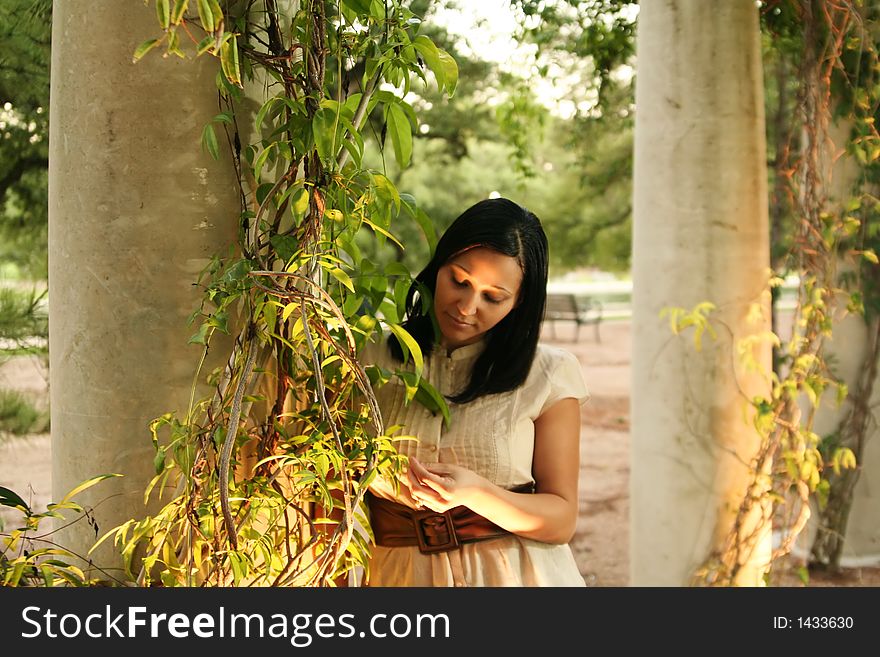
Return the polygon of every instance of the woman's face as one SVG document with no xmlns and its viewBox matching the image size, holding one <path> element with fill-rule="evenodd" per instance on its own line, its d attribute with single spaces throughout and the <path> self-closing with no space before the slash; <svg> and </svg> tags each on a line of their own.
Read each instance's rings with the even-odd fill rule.
<svg viewBox="0 0 880 657">
<path fill-rule="evenodd" d="M 475 247 L 453 257 L 439 268 L 434 296 L 434 310 L 442 335 L 441 342 L 448 350 L 476 342 L 505 317 L 515 306 L 524 273 L 514 258 L 484 247 Z"/>
</svg>

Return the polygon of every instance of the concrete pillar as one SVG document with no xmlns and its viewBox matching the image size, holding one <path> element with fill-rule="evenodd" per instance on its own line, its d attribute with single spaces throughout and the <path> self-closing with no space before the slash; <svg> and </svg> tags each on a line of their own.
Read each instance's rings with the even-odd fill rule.
<svg viewBox="0 0 880 657">
<path fill-rule="evenodd" d="M 880 437 L 875 425 L 874 430 L 870 431 L 860 464 L 862 471 L 854 492 L 853 503 L 850 513 L 843 553 L 841 559 L 841 565 L 850 567 L 873 566 L 880 566 Z M 880 403 L 880 385 L 876 382 L 870 405 L 876 409 Z M 876 421 L 880 420 L 875 410 L 874 416 Z"/>
<path fill-rule="evenodd" d="M 210 257 L 234 243 L 239 206 L 237 182 L 227 154 L 216 162 L 200 150 L 199 137 L 204 124 L 217 112 L 216 59 L 182 60 L 153 52 L 135 65 L 131 55 L 138 44 L 161 33 L 152 4 L 96 0 L 85 11 L 81 3 L 56 0 L 53 13 L 49 210 L 50 337 L 53 494 L 56 499 L 83 480 L 105 473 L 122 473 L 124 478 L 106 481 L 78 496 L 78 501 L 94 507 L 100 534 L 127 519 L 144 515 L 143 491 L 154 472 L 148 422 L 169 410 L 185 415 L 201 347 L 186 342 L 195 329 L 186 325 L 187 316 L 195 309 L 202 292 L 192 285 Z M 84 554 L 93 543 L 97 532 L 82 521 L 64 532 L 59 541 Z M 96 564 L 105 565 L 117 562 L 110 549 L 97 553 Z"/>
<path fill-rule="evenodd" d="M 853 501 L 847 525 L 841 565 L 845 567 L 874 566 L 880 565 L 880 437 L 877 430 L 880 414 L 874 412 L 875 425 L 868 427 L 865 446 L 859 466 L 861 470 L 853 495 Z M 842 293 L 838 297 L 832 338 L 825 343 L 824 353 L 835 375 L 847 385 L 851 395 L 857 388 L 859 374 L 868 355 L 872 329 L 868 329 L 863 316 L 846 313 L 847 295 Z M 855 159 L 845 153 L 845 147 L 850 137 L 851 122 L 845 121 L 830 125 L 824 165 L 829 173 L 827 185 L 831 206 L 837 211 L 857 193 L 862 171 Z M 838 408 L 835 391 L 830 391 L 824 395 L 816 415 L 813 430 L 820 436 L 828 435 L 836 430 L 851 406 L 847 401 Z M 814 503 L 812 517 L 797 544 L 796 552 L 801 556 L 808 556 L 817 529 L 819 510 Z M 880 382 L 875 381 L 870 406 L 875 409 L 880 401 Z M 840 271 L 852 271 L 853 264 L 842 261 L 838 264 Z"/>
<path fill-rule="evenodd" d="M 640 4 L 637 50 L 633 263 L 633 335 L 631 521 L 631 585 L 687 585 L 694 571 L 727 534 L 748 478 L 747 465 L 759 444 L 748 418 L 748 398 L 769 392 L 760 376 L 745 371 L 735 349 L 740 339 L 770 330 L 769 297 L 766 286 L 769 263 L 767 189 L 762 72 L 757 7 L 752 0 L 711 3 L 698 0 L 646 0 Z M 675 338 L 659 312 L 666 306 L 691 308 L 703 300 L 715 303 L 716 342 L 704 335 L 702 351 L 696 351 L 690 334 Z M 737 583 L 757 586 L 769 556 L 770 535 L 762 532 L 759 545 Z M 769 344 L 752 352 L 767 374 L 772 368 Z"/>
</svg>

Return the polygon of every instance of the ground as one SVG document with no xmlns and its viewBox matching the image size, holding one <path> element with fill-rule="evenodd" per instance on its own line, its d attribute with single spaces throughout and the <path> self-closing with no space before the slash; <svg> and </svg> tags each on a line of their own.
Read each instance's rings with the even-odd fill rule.
<svg viewBox="0 0 880 657">
<path fill-rule="evenodd" d="M 545 332 L 544 340 L 567 349 L 576 355 L 581 363 L 591 398 L 582 408 L 582 432 L 580 498 L 580 515 L 576 533 L 571 545 L 582 574 L 589 586 L 629 586 L 629 450 L 630 322 L 605 322 L 601 327 L 601 341 L 597 342 L 592 329 L 581 331 L 579 341 L 572 341 L 573 330 L 561 322 L 554 337 L 550 331 Z M 51 479 L 50 436 L 45 434 L 18 438 L 0 438 L 0 485 L 13 489 L 41 509 L 51 500 Z M 45 374 L 34 359 L 16 358 L 0 366 L 0 386 L 21 389 L 40 403 L 45 403 L 47 392 Z M 880 586 L 880 568 L 845 568 L 840 574 L 810 573 L 809 586 Z M 804 586 L 792 570 L 796 564 L 790 563 L 781 568 L 778 584 L 786 586 Z M 10 513 L 0 510 L 0 517 L 10 519 Z"/>
</svg>

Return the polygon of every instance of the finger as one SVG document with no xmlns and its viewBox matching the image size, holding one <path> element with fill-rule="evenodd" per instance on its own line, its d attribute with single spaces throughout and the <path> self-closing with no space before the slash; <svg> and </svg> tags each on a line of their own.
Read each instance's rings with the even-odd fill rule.
<svg viewBox="0 0 880 657">
<path fill-rule="evenodd" d="M 425 480 L 419 481 L 414 475 L 409 482 L 410 494 L 414 500 L 420 503 L 437 502 L 443 502 L 445 497 L 433 487 L 427 485 Z"/>
<path fill-rule="evenodd" d="M 454 483 L 451 479 L 439 477 L 430 473 L 421 481 L 425 486 L 429 488 L 434 495 L 445 501 L 449 501 L 451 494 L 451 490 L 450 485 Z"/>
<path fill-rule="evenodd" d="M 430 492 L 436 490 L 436 486 L 432 486 L 428 489 L 429 483 L 432 479 L 435 483 L 443 483 L 435 475 L 426 469 L 416 458 L 411 456 L 410 459 L 410 468 L 407 472 L 411 472 L 418 489 Z"/>
<path fill-rule="evenodd" d="M 416 475 L 420 480 L 426 476 L 429 472 L 419 460 L 414 456 L 410 456 L 409 459 L 410 468 L 414 471 Z"/>
<path fill-rule="evenodd" d="M 422 485 L 418 477 L 414 471 L 412 467 L 409 467 L 406 472 L 406 482 L 408 487 L 412 490 L 419 488 Z"/>
<path fill-rule="evenodd" d="M 456 466 L 450 464 L 438 462 L 421 463 L 420 461 L 419 465 L 428 472 L 440 475 L 447 475 L 451 474 Z"/>
</svg>

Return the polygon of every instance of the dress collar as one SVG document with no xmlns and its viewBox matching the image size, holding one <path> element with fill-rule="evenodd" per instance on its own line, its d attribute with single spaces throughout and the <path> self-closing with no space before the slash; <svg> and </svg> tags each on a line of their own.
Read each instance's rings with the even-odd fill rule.
<svg viewBox="0 0 880 657">
<path fill-rule="evenodd" d="M 442 358 L 449 359 L 455 361 L 468 359 L 477 357 L 483 352 L 487 345 L 488 340 L 485 335 L 477 342 L 456 348 L 450 353 L 441 345 L 436 345 L 435 350 Z"/>
</svg>

